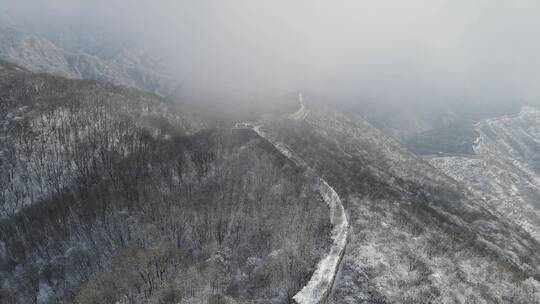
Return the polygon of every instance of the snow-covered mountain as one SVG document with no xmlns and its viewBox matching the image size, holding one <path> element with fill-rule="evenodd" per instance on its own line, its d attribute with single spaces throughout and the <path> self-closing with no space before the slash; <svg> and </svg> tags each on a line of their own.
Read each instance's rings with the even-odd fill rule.
<svg viewBox="0 0 540 304">
<path fill-rule="evenodd" d="M 498 197 L 489 197 L 480 190 L 448 175 L 416 155 L 363 119 L 352 119 L 336 111 L 303 104 L 296 113 L 264 112 L 251 123 L 236 124 L 236 117 L 224 115 L 211 124 L 203 112 L 192 113 L 155 95 L 99 81 L 74 79 L 34 72 L 0 60 L 0 303 L 229 303 L 399 303 L 536 303 L 540 298 L 540 240 L 533 237 L 532 228 L 493 207 Z M 528 108 L 521 115 L 478 124 L 481 137 L 475 148 L 479 155 L 472 159 L 486 159 L 486 167 L 494 163 L 511 172 L 492 187 L 504 189 L 513 182 L 519 191 L 534 183 L 538 113 Z M 494 169 L 491 174 L 495 177 L 502 174 Z"/>
<path fill-rule="evenodd" d="M 13 28 L 0 26 L 0 58 L 16 64 L 34 72 L 49 73 L 65 77 L 77 79 L 88 79 L 106 81 L 114 84 L 143 90 L 164 95 L 168 95 L 174 91 L 176 85 L 175 81 L 167 71 L 165 66 L 145 52 L 136 49 L 120 48 L 115 48 L 113 53 L 101 56 L 96 54 L 87 52 L 84 48 L 64 49 L 43 36 L 37 34 L 24 32 Z"/>
<path fill-rule="evenodd" d="M 12 28 L 0 28 L 0 56 L 5 60 L 9 61 L 33 71 L 55 74 L 61 76 L 75 78 L 79 75 L 69 68 L 69 63 L 63 50 L 56 46 L 51 42 L 47 40 L 31 34 L 26 35 Z"/>
<path fill-rule="evenodd" d="M 166 102 L 155 95 L 101 82 L 76 80 L 45 74 L 37 74 L 0 60 L 0 303 L 176 303 L 181 302 L 222 303 L 228 299 L 244 299 L 261 303 L 285 303 L 307 283 L 318 262 L 331 244 L 331 227 L 327 204 L 321 199 L 314 183 L 280 154 L 269 150 L 264 140 L 241 141 L 227 129 L 213 128 L 203 117 Z"/>
<path fill-rule="evenodd" d="M 464 183 L 471 191 L 485 200 L 486 206 L 519 225 L 539 241 L 540 238 L 540 111 L 532 107 L 523 107 L 519 114 L 484 120 L 476 124 L 475 129 L 478 135 L 473 147 L 475 155 L 467 156 L 454 156 L 428 157 L 429 162 L 457 180 Z"/>
<path fill-rule="evenodd" d="M 352 120 L 337 112 L 309 109 L 300 121 L 281 120 L 264 122 L 267 132 L 283 142 L 334 187 L 344 202 L 351 227 L 346 251 L 329 300 L 332 303 L 463 303 L 476 301 L 482 303 L 504 303 L 513 299 L 538 299 L 539 295 L 521 291 L 538 288 L 539 258 L 536 252 L 540 247 L 520 226 L 493 212 L 463 186 L 400 146 L 398 142 L 387 136 L 364 120 Z M 517 275 L 522 280 L 506 279 Z M 495 278 L 494 273 L 503 274 Z"/>
</svg>

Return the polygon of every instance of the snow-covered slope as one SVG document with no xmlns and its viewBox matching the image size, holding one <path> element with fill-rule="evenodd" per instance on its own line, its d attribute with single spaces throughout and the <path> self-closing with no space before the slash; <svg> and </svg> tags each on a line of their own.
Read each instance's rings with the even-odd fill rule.
<svg viewBox="0 0 540 304">
<path fill-rule="evenodd" d="M 489 210 L 482 200 L 478 199 L 461 184 L 443 174 L 428 163 L 402 148 L 398 142 L 390 138 L 363 120 L 354 121 L 339 113 L 311 108 L 301 110 L 303 119 L 270 119 L 264 121 L 265 131 L 288 147 L 332 186 L 340 197 L 347 211 L 350 226 L 348 243 L 328 303 L 464 303 L 468 302 L 489 303 L 504 302 L 513 297 L 530 297 L 527 286 L 537 286 L 540 270 L 538 266 L 540 261 L 536 251 L 540 249 L 540 245 L 515 224 Z M 499 277 L 493 273 L 505 273 Z M 540 295 L 531 295 L 536 300 Z"/>
<path fill-rule="evenodd" d="M 523 172 L 530 179 L 537 179 L 540 172 L 540 110 L 527 106 L 522 108 L 519 114 L 515 116 L 506 116 L 498 118 L 485 120 L 477 124 L 476 129 L 479 134 L 474 150 L 476 154 L 483 155 L 500 161 L 507 165 L 511 165 Z"/>
<path fill-rule="evenodd" d="M 43 74 L 33 74 L 18 67 L 0 60 L 0 216 L 14 214 L 22 207 L 45 198 L 54 193 L 76 182 L 78 178 L 88 170 L 86 163 L 74 163 L 72 158 L 91 158 L 96 145 L 91 138 L 99 135 L 102 141 L 111 134 L 120 134 L 124 132 L 123 136 L 133 136 L 132 132 L 140 128 L 147 130 L 155 136 L 171 136 L 159 132 L 157 126 L 170 124 L 179 130 L 189 132 L 194 129 L 186 122 L 190 121 L 164 103 L 155 95 L 124 88 L 115 87 L 107 83 L 81 81 Z M 106 151 L 113 151 L 123 156 L 130 154 L 123 148 L 119 148 L 117 139 L 104 143 Z"/>
<path fill-rule="evenodd" d="M 46 72 L 66 77 L 74 78 L 78 77 L 77 73 L 71 70 L 67 59 L 63 50 L 47 40 L 31 34 L 24 34 L 12 28 L 0 28 L 0 58 L 14 63 L 20 66 L 36 72 Z"/>
<path fill-rule="evenodd" d="M 333 188 L 288 147 L 284 144 L 272 138 L 262 130 L 261 126 L 257 126 L 251 127 L 251 124 L 243 124 L 250 128 L 260 136 L 269 142 L 283 155 L 292 162 L 299 168 L 306 171 L 307 175 L 314 179 L 317 189 L 323 200 L 329 206 L 329 215 L 330 221 L 333 226 L 331 236 L 333 242 L 328 253 L 320 260 L 310 280 L 293 298 L 298 304 L 321 304 L 325 302 L 332 289 L 335 278 L 346 247 L 349 224 L 340 197 Z M 306 116 L 304 102 L 300 98 L 300 109 L 289 117 L 292 119 L 299 119 Z"/>
<path fill-rule="evenodd" d="M 343 210 L 338 197 L 326 183 L 319 183 L 289 162 L 263 139 L 255 138 L 239 144 L 230 132 L 205 125 L 205 118 L 164 101 L 155 95 L 100 82 L 68 79 L 44 74 L 35 74 L 0 60 L 0 303 L 7 303 L 247 303 L 287 303 L 309 280 L 318 263 L 328 252 L 343 249 L 332 245 L 332 237 L 341 245 L 345 237 L 341 230 L 331 230 L 346 224 Z M 319 287 L 326 287 L 333 278 L 323 273 Z M 336 263 L 332 254 L 327 263 L 333 275 Z"/>
<path fill-rule="evenodd" d="M 524 107 L 519 114 L 484 120 L 478 123 L 475 128 L 478 134 L 474 147 L 475 156 L 462 156 L 428 157 L 429 162 L 450 176 L 463 183 L 474 193 L 485 200 L 486 206 L 519 225 L 539 241 L 540 239 L 540 111 L 532 107 Z"/>
<path fill-rule="evenodd" d="M 260 124 L 242 123 L 237 123 L 234 128 L 235 130 L 244 129 L 251 130 L 259 136 L 270 143 L 276 150 L 293 163 L 298 169 L 303 170 L 313 183 L 315 188 L 329 208 L 329 216 L 332 227 L 332 231 L 331 235 L 332 243 L 328 253 L 318 262 L 317 267 L 308 282 L 292 299 L 299 304 L 320 304 L 325 303 L 331 291 L 346 247 L 349 227 L 348 220 L 341 199 L 335 190 L 322 178 L 318 175 L 316 171 L 309 167 L 305 161 L 297 155 L 285 144 L 268 135 Z M 297 120 L 305 118 L 308 114 L 303 101 L 301 92 L 299 95 L 299 109 L 288 117 L 293 120 Z"/>
<path fill-rule="evenodd" d="M 14 63 L 34 72 L 48 73 L 70 78 L 99 80 L 110 82 L 116 85 L 126 86 L 160 94 L 169 94 L 175 89 L 175 82 L 162 64 L 145 53 L 140 51 L 123 48 L 105 58 L 87 52 L 83 49 L 69 50 L 63 49 L 44 37 L 32 33 L 28 33 L 9 27 L 0 27 L 0 58 Z"/>
</svg>

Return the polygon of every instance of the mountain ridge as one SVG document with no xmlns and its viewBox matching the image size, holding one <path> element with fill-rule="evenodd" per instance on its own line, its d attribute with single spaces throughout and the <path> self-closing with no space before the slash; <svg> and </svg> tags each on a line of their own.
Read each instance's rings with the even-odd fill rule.
<svg viewBox="0 0 540 304">
<path fill-rule="evenodd" d="M 518 114 L 499 117 L 481 121 L 476 124 L 476 129 L 479 135 L 474 146 L 475 158 L 454 156 L 429 158 L 430 162 L 457 180 L 470 185 L 471 190 L 481 197 L 486 199 L 490 207 L 517 223 L 537 239 L 540 237 L 539 231 L 540 215 L 537 199 L 540 194 L 539 177 L 536 171 L 537 153 L 539 138 L 536 130 L 540 124 L 540 111 L 533 107 L 524 107 Z"/>
<path fill-rule="evenodd" d="M 351 219 L 351 239 L 344 257 L 343 267 L 331 297 L 331 303 L 352 303 L 377 301 L 401 302 L 427 300 L 447 302 L 453 297 L 475 298 L 474 292 L 468 295 L 465 286 L 461 295 L 449 293 L 444 284 L 426 281 L 409 293 L 402 289 L 391 290 L 388 285 L 373 285 L 390 283 L 389 279 L 407 280 L 407 277 L 386 268 L 386 272 L 372 272 L 381 267 L 372 261 L 370 256 L 363 256 L 373 250 L 373 245 L 378 243 L 380 259 L 406 267 L 408 262 L 393 259 L 393 250 L 412 250 L 403 248 L 386 251 L 395 246 L 404 246 L 399 239 L 391 238 L 397 244 L 389 244 L 385 241 L 364 235 L 364 229 L 378 235 L 384 230 L 391 235 L 408 234 L 418 235 L 418 229 L 423 232 L 418 240 L 448 238 L 465 252 L 465 256 L 477 256 L 470 249 L 491 252 L 496 258 L 483 259 L 487 265 L 507 264 L 505 272 L 524 273 L 525 277 L 538 277 L 534 253 L 539 244 L 519 227 L 494 214 L 458 183 L 419 158 L 402 149 L 398 142 L 387 137 L 364 121 L 354 122 L 340 114 L 335 114 L 331 111 L 311 111 L 301 123 L 290 123 L 280 120 L 272 124 L 265 121 L 268 130 L 289 145 L 329 182 L 344 199 L 345 206 Z M 436 258 L 420 254 L 424 269 L 429 272 L 435 273 L 455 263 L 463 263 L 454 256 L 438 253 Z M 403 231 L 403 224 L 396 220 L 402 217 L 407 218 L 415 224 Z M 422 245 L 432 249 L 422 249 L 438 252 L 440 245 L 436 242 Z M 384 207 L 385 212 L 374 211 L 390 202 L 395 200 L 399 207 Z M 452 281 L 452 271 L 446 270 L 445 278 L 446 282 Z M 455 260 L 445 267 L 436 260 Z M 318 143 L 317 154 L 310 150 L 314 147 L 308 143 Z M 428 232 L 416 225 L 431 227 L 435 232 Z M 387 218 L 379 223 L 373 223 L 372 218 L 382 218 Z M 467 280 L 459 279 L 452 284 L 466 284 Z M 478 278 L 480 284 L 486 284 L 488 278 Z M 505 297 L 500 290 L 495 295 L 500 299 Z M 409 254 L 416 256 L 421 252 L 413 250 Z M 364 227 L 364 222 L 370 222 L 369 230 Z M 365 261 L 366 265 L 356 264 L 361 260 Z M 367 239 L 371 239 L 371 243 L 365 243 Z M 351 285 L 352 280 L 359 283 Z M 366 167 L 358 166 L 362 162 Z M 362 209 L 366 214 L 359 214 Z M 309 125 L 315 126 L 311 131 Z M 439 273 L 439 281 L 443 276 Z M 382 206 L 374 207 L 378 203 Z"/>
<path fill-rule="evenodd" d="M 333 217 L 327 194 L 292 158 L 312 169 L 341 200 L 349 226 L 347 244 L 328 291 L 324 291 L 328 303 L 508 303 L 535 303 L 540 276 L 540 243 L 510 218 L 501 215 L 462 182 L 415 154 L 365 120 L 351 118 L 332 109 L 301 104 L 300 110 L 290 115 L 262 114 L 258 122 L 264 126 L 264 138 L 231 132 L 234 118 L 225 116 L 220 124 L 208 123 L 205 117 L 164 101 L 160 96 L 95 80 L 77 80 L 31 72 L 0 60 L 0 126 L 1 204 L 5 213 L 0 221 L 0 299 L 8 303 L 183 303 L 287 303 L 310 282 L 320 262 L 333 249 Z"/>
<path fill-rule="evenodd" d="M 49 73 L 69 78 L 80 79 L 87 79 L 107 81 L 114 84 L 143 90 L 163 95 L 170 95 L 175 89 L 176 83 L 172 76 L 167 72 L 164 66 L 144 53 L 138 54 L 136 50 L 120 49 L 115 55 L 108 58 L 101 58 L 96 55 L 88 53 L 83 49 L 73 50 L 67 50 L 56 45 L 46 38 L 36 34 L 23 32 L 10 27 L 0 27 L 0 58 L 22 66 L 34 72 L 40 72 Z"/>
</svg>

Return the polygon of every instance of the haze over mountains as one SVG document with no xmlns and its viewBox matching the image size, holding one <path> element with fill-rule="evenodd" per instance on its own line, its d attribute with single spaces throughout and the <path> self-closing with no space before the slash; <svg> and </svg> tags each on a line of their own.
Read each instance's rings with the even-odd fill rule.
<svg viewBox="0 0 540 304">
<path fill-rule="evenodd" d="M 161 59 L 181 85 L 185 95 L 210 102 L 221 101 L 251 102 L 255 99 L 303 90 L 313 101 L 368 109 L 379 117 L 411 116 L 398 128 L 418 126 L 423 130 L 449 115 L 434 115 L 441 112 L 464 117 L 471 110 L 476 113 L 511 104 L 538 101 L 538 71 L 535 66 L 540 47 L 536 41 L 538 2 L 531 0 L 492 3 L 485 0 L 472 4 L 468 1 L 426 0 L 400 1 L 388 0 L 365 3 L 349 0 L 342 0 L 338 3 L 324 0 L 308 1 L 254 1 L 238 0 L 233 4 L 210 1 L 140 1 L 135 5 L 125 0 L 102 1 L 23 0 L 19 1 L 3 1 L 2 7 L 9 24 L 22 31 L 45 37 L 56 45 L 71 52 L 81 50 L 103 59 L 103 54 L 119 54 L 118 48 L 136 46 Z M 415 119 L 421 113 L 422 119 Z"/>
<path fill-rule="evenodd" d="M 74 79 L 90 79 L 110 82 L 114 84 L 143 90 L 163 95 L 170 95 L 174 90 L 174 81 L 162 63 L 142 51 L 120 47 L 105 53 L 90 54 L 87 48 L 75 48 L 71 50 L 65 49 L 42 36 L 34 33 L 21 31 L 10 26 L 0 26 L 0 58 L 17 64 L 34 72 L 48 73 Z"/>
<path fill-rule="evenodd" d="M 535 63 L 536 43 L 523 44 L 535 31 L 519 32 L 534 24 L 535 3 L 503 4 L 413 1 L 406 5 L 393 1 L 365 4 L 345 0 L 339 5 L 323 1 L 270 3 L 239 1 L 234 5 L 200 1 L 141 3 L 126 7 L 126 1 L 24 1 L 6 4 L 0 20 L 0 303 L 138 303 L 203 304 L 293 303 L 297 304 L 348 303 L 540 303 L 540 111 L 536 106 L 536 73 L 515 56 L 522 54 Z M 478 54 L 501 43 L 488 39 L 482 43 L 472 38 L 488 38 L 496 32 L 507 45 L 493 53 Z M 500 18 L 517 21 L 512 31 Z"/>
</svg>

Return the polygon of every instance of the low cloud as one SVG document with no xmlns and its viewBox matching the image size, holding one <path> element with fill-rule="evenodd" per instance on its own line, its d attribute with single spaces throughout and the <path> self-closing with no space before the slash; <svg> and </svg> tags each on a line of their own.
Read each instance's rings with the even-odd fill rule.
<svg viewBox="0 0 540 304">
<path fill-rule="evenodd" d="M 74 23 L 93 24 L 109 30 L 117 35 L 127 35 L 165 60 L 188 92 L 227 99 L 247 99 L 267 94 L 278 94 L 302 90 L 322 100 L 347 104 L 364 103 L 395 105 L 425 105 L 476 102 L 481 103 L 535 101 L 540 95 L 540 71 L 537 67 L 540 62 L 539 20 L 540 2 L 527 0 L 520 1 L 380 0 L 357 1 L 351 0 L 308 0 L 286 1 L 241 0 L 225 1 L 210 0 L 156 1 L 145 0 L 137 1 L 118 0 L 106 1 L 28 0 L 14 1 L 0 0 L 0 5 L 15 19 L 24 19 L 29 23 L 70 27 Z"/>
</svg>

